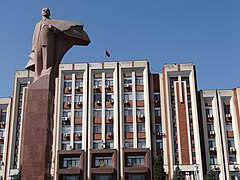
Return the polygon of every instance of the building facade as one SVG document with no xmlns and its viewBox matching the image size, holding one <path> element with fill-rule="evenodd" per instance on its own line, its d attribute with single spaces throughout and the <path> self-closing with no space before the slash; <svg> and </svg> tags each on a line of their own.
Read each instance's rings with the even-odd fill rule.
<svg viewBox="0 0 240 180">
<path fill-rule="evenodd" d="M 226 90 L 204 90 L 198 91 L 197 87 L 195 66 L 191 64 L 165 64 L 160 74 L 152 74 L 149 69 L 149 62 L 145 60 L 137 60 L 133 61 L 64 64 L 59 65 L 59 75 L 56 79 L 53 123 L 51 173 L 52 179 L 59 180 L 85 180 L 89 179 L 104 180 L 118 180 L 122 179 L 131 180 L 143 180 L 154 179 L 154 161 L 158 155 L 162 155 L 164 160 L 164 168 L 167 175 L 165 179 L 171 179 L 177 166 L 181 169 L 186 179 L 195 179 L 200 180 L 211 169 L 219 173 L 220 180 L 233 179 L 239 175 L 240 161 L 240 89 Z M 21 143 L 22 123 L 24 112 L 24 100 L 27 87 L 32 81 L 33 74 L 28 71 L 16 71 L 14 81 L 13 94 L 12 98 L 0 98 L 0 175 L 2 179 L 14 179 L 14 174 L 18 173 L 21 166 Z"/>
</svg>

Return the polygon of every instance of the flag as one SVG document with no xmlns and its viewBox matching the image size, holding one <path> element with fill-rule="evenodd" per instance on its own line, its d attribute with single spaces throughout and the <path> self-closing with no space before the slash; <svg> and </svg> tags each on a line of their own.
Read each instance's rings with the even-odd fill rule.
<svg viewBox="0 0 240 180">
<path fill-rule="evenodd" d="M 106 56 L 109 57 L 110 57 L 110 53 L 106 50 Z"/>
</svg>

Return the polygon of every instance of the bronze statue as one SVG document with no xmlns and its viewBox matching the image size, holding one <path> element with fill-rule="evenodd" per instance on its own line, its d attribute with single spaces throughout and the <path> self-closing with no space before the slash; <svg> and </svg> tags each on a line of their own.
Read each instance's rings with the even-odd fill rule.
<svg viewBox="0 0 240 180">
<path fill-rule="evenodd" d="M 33 36 L 32 45 L 32 51 L 29 57 L 29 62 L 25 68 L 29 70 L 35 71 L 34 82 L 41 76 L 50 74 L 51 72 L 57 74 L 59 64 L 65 53 L 74 45 L 81 45 L 86 46 L 91 42 L 86 32 L 83 31 L 83 24 L 68 21 L 60 20 L 50 20 L 50 10 L 47 8 L 43 8 L 41 13 L 42 17 L 42 20 L 36 24 Z"/>
</svg>

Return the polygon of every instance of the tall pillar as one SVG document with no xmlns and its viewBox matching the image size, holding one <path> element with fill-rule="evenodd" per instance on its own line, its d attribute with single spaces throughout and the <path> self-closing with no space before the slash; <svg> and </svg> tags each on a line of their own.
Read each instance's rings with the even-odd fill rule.
<svg viewBox="0 0 240 180">
<path fill-rule="evenodd" d="M 54 81 L 51 81 L 50 75 L 46 75 L 41 77 L 36 81 L 28 86 L 26 97 L 25 108 L 23 123 L 22 146 L 21 156 L 22 174 L 21 180 L 31 180 L 50 179 L 51 154 L 52 136 L 53 120 L 54 98 Z"/>
</svg>

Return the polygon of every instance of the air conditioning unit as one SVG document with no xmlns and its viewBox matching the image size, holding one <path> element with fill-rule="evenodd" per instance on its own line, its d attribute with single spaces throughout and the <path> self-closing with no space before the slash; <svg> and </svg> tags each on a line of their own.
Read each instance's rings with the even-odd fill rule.
<svg viewBox="0 0 240 180">
<path fill-rule="evenodd" d="M 98 89 L 99 87 L 100 86 L 96 85 L 92 87 L 95 89 Z"/>
<path fill-rule="evenodd" d="M 63 134 L 64 138 L 68 138 L 69 136 L 69 134 L 64 134 L 64 136 Z"/>
<path fill-rule="evenodd" d="M 213 118 L 213 115 L 212 114 L 208 114 L 207 117 L 209 118 Z"/>
<path fill-rule="evenodd" d="M 67 121 L 68 119 L 68 117 L 62 117 L 63 122 L 64 121 Z"/>
<path fill-rule="evenodd" d="M 157 132 L 157 136 L 164 136 L 166 134 L 162 132 Z"/>
<path fill-rule="evenodd" d="M 112 136 L 114 134 L 112 132 L 108 132 L 107 134 L 108 136 Z"/>
<path fill-rule="evenodd" d="M 127 104 L 130 102 L 128 100 L 124 100 L 124 103 Z"/>
<path fill-rule="evenodd" d="M 76 103 L 79 105 L 83 105 L 81 104 L 84 102 L 80 101 Z"/>
<path fill-rule="evenodd" d="M 82 89 L 83 85 L 84 84 L 80 84 L 78 87 L 77 85 L 75 89 L 80 90 L 81 87 Z"/>
<path fill-rule="evenodd" d="M 226 114 L 226 117 L 229 118 L 231 117 L 231 114 Z"/>
<path fill-rule="evenodd" d="M 233 165 L 234 170 L 235 169 L 239 169 L 240 168 L 236 165 Z"/>
<path fill-rule="evenodd" d="M 216 133 L 213 131 L 209 131 L 210 136 L 211 135 L 214 135 Z"/>
<path fill-rule="evenodd" d="M 110 104 L 111 103 L 114 103 L 114 99 L 109 99 Z"/>
<path fill-rule="evenodd" d="M 130 85 L 128 84 L 124 84 L 125 89 L 126 88 L 130 87 Z"/>
<path fill-rule="evenodd" d="M 109 85 L 105 85 L 105 88 L 110 88 L 110 86 Z"/>
<path fill-rule="evenodd" d="M 113 120 L 113 116 L 108 116 L 107 119 L 109 120 Z"/>
<path fill-rule="evenodd" d="M 214 151 L 217 150 L 213 147 L 210 147 L 209 149 L 210 151 Z"/>
<path fill-rule="evenodd" d="M 138 114 L 137 117 L 141 119 L 144 118 L 144 115 L 140 114 Z"/>
<path fill-rule="evenodd" d="M 235 147 L 231 147 L 229 148 L 231 152 L 235 152 L 236 151 Z"/>
</svg>

